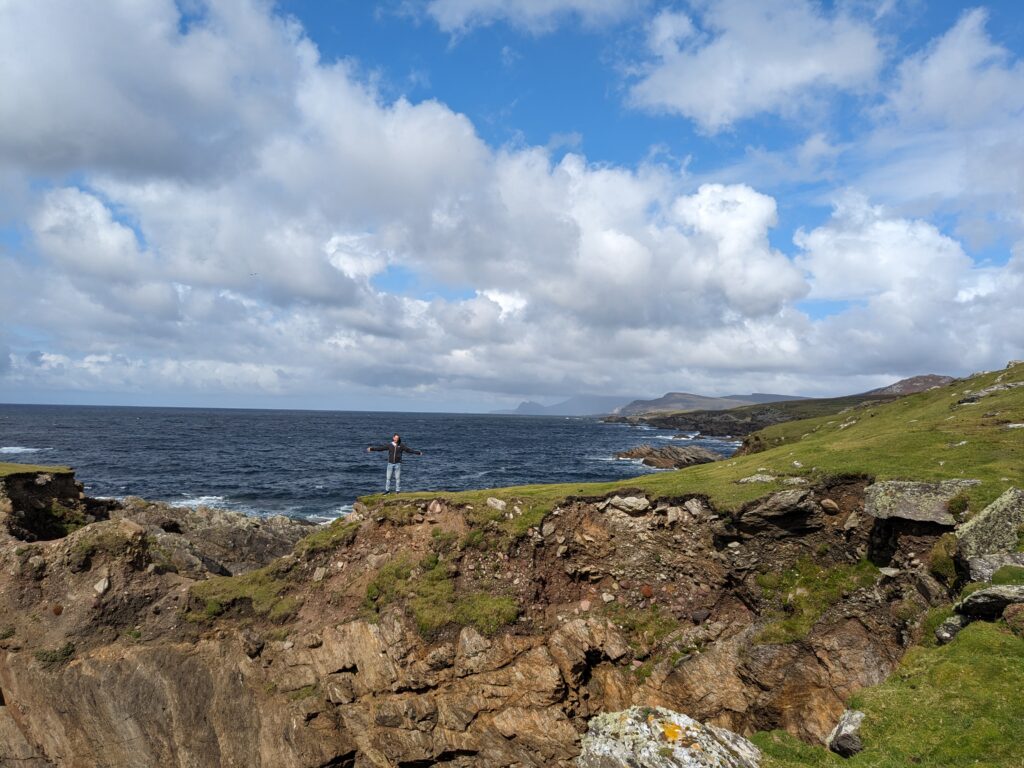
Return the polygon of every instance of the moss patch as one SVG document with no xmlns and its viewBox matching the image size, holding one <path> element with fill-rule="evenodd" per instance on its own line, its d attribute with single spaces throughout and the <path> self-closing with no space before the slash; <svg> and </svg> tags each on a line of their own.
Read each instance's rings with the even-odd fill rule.
<svg viewBox="0 0 1024 768">
<path fill-rule="evenodd" d="M 957 540 L 954 533 L 946 533 L 936 542 L 931 551 L 929 559 L 929 570 L 939 581 L 948 586 L 952 586 L 957 578 L 955 563 L 955 557 L 957 550 Z"/>
<path fill-rule="evenodd" d="M 992 584 L 997 585 L 1017 585 L 1024 584 L 1024 567 L 1011 565 L 1005 565 L 995 571 L 992 577 Z"/>
<path fill-rule="evenodd" d="M 617 603 L 610 603 L 602 609 L 604 614 L 618 627 L 624 631 L 628 642 L 638 657 L 644 657 L 652 653 L 662 641 L 679 627 L 680 623 L 676 618 L 664 612 L 656 605 L 646 608 L 628 607 Z"/>
<path fill-rule="evenodd" d="M 375 616 L 392 603 L 404 604 L 411 614 L 419 632 L 426 637 L 434 636 L 444 627 L 453 624 L 474 627 L 483 634 L 493 634 L 506 625 L 515 621 L 519 613 L 518 603 L 513 597 L 480 592 L 456 595 L 452 564 L 432 553 L 414 566 L 408 557 L 401 556 L 383 566 L 367 587 L 365 604 L 368 611 Z"/>
<path fill-rule="evenodd" d="M 289 585 L 277 563 L 245 574 L 228 577 L 213 577 L 192 586 L 191 593 L 203 608 L 188 615 L 193 621 L 212 618 L 234 608 L 250 609 L 253 614 L 266 617 L 274 621 L 284 621 L 296 612 L 300 604 L 296 598 L 284 595 Z"/>
<path fill-rule="evenodd" d="M 797 561 L 793 568 L 785 571 L 760 574 L 755 578 L 768 607 L 763 615 L 769 620 L 757 637 L 757 642 L 766 644 L 787 643 L 804 638 L 826 610 L 840 601 L 845 595 L 874 584 L 879 574 L 877 567 L 865 559 L 854 565 L 838 565 L 827 568 L 817 564 L 808 556 Z"/>
<path fill-rule="evenodd" d="M 347 521 L 343 518 L 339 518 L 299 541 L 296 547 L 296 553 L 303 555 L 312 555 L 320 552 L 331 551 L 343 546 L 349 546 L 355 539 L 361 524 L 357 521 Z"/>
<path fill-rule="evenodd" d="M 54 649 L 42 649 L 35 651 L 34 655 L 37 661 L 45 667 L 50 668 L 63 664 L 70 660 L 75 654 L 75 644 L 68 642 L 61 647 Z"/>
</svg>

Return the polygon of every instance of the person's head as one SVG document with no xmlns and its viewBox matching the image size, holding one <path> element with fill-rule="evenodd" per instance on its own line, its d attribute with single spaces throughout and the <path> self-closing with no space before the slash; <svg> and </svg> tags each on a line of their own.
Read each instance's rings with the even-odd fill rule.
<svg viewBox="0 0 1024 768">
<path fill-rule="evenodd" d="M 398 434 L 394 434 L 392 440 L 392 442 L 396 444 L 400 444 L 401 443 L 401 439 L 399 435 Z"/>
</svg>

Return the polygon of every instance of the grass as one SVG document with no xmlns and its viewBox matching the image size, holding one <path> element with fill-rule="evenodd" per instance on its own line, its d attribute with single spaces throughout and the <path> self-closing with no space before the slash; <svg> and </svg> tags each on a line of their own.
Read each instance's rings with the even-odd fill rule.
<svg viewBox="0 0 1024 768">
<path fill-rule="evenodd" d="M 339 518 L 299 541 L 295 550 L 297 554 L 307 556 L 326 551 L 331 551 L 339 547 L 350 545 L 355 539 L 361 524 L 357 521 L 348 521 L 344 518 Z"/>
<path fill-rule="evenodd" d="M 975 405 L 955 405 L 966 389 L 977 390 L 992 384 L 1001 375 L 1003 382 L 1024 382 L 1024 365 L 980 375 L 941 388 L 850 411 L 776 425 L 757 433 L 765 451 L 672 472 L 660 472 L 617 482 L 535 485 L 454 493 L 404 494 L 397 498 L 405 502 L 443 496 L 452 502 L 474 506 L 466 515 L 475 524 L 491 522 L 513 537 L 540 523 L 546 513 L 568 497 L 598 497 L 632 488 L 653 497 L 706 496 L 720 511 L 731 511 L 767 493 L 785 488 L 782 478 L 793 475 L 815 478 L 863 475 L 877 480 L 906 479 L 925 481 L 966 478 L 982 481 L 968 491 L 966 501 L 972 510 L 982 508 L 1011 486 L 1024 484 L 1024 434 L 1004 427 L 1005 422 L 1024 422 L 1024 387 L 991 394 Z M 493 496 L 520 506 L 522 514 L 508 519 L 504 513 L 486 507 L 486 499 Z M 780 478 L 772 483 L 737 484 L 738 479 L 763 472 Z M 384 497 L 374 496 L 363 499 L 372 505 Z"/>
<path fill-rule="evenodd" d="M 757 636 L 757 642 L 765 644 L 789 643 L 804 638 L 827 609 L 839 602 L 845 595 L 874 584 L 879 574 L 877 567 L 866 560 L 850 565 L 838 565 L 826 568 L 817 564 L 809 557 L 802 557 L 792 568 L 785 571 L 759 574 L 756 580 L 770 606 L 763 615 L 770 620 Z"/>
<path fill-rule="evenodd" d="M 996 623 L 976 622 L 961 631 L 953 643 L 940 647 L 911 649 L 895 673 L 884 684 L 863 690 L 850 701 L 850 706 L 867 712 L 861 734 L 866 750 L 847 760 L 840 760 L 821 747 L 809 746 L 778 732 L 756 734 L 754 741 L 766 753 L 762 768 L 814 768 L 843 765 L 853 768 L 951 768 L 958 765 L 979 768 L 1021 768 L 1024 764 L 1024 697 L 1019 696 L 1024 684 L 1024 641 Z"/>
<path fill-rule="evenodd" d="M 995 585 L 1019 585 L 1024 584 L 1024 567 L 1011 565 L 1005 565 L 996 570 L 993 575 L 991 581 Z"/>
<path fill-rule="evenodd" d="M 58 466 L 45 466 L 8 462 L 0 462 L 0 478 L 18 474 L 31 473 L 37 473 L 66 474 L 72 472 L 71 468 Z"/>
<path fill-rule="evenodd" d="M 76 649 L 74 643 L 68 642 L 61 647 L 54 649 L 42 649 L 35 651 L 34 655 L 37 661 L 46 668 L 50 668 L 64 664 L 73 657 Z"/>
<path fill-rule="evenodd" d="M 262 569 L 235 576 L 216 576 L 192 585 L 191 593 L 202 605 L 201 611 L 193 611 L 187 616 L 192 620 L 203 620 L 215 618 L 233 607 L 241 606 L 248 607 L 255 615 L 264 616 L 274 622 L 283 622 L 296 613 L 300 604 L 297 598 L 284 595 L 289 586 L 275 563 Z"/>
<path fill-rule="evenodd" d="M 448 625 L 473 626 L 483 634 L 493 635 L 503 627 L 515 621 L 519 614 L 519 607 L 515 598 L 478 591 L 456 596 L 452 566 L 433 552 L 417 565 L 413 565 L 408 557 L 400 556 L 383 566 L 367 586 L 365 607 L 373 615 L 378 615 L 386 606 L 396 603 L 404 604 L 411 614 L 418 630 L 425 637 L 432 637 Z"/>
</svg>

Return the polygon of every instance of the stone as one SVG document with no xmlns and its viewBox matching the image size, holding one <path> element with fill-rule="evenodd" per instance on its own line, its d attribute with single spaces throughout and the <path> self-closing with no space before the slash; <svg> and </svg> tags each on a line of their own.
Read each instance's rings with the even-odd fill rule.
<svg viewBox="0 0 1024 768">
<path fill-rule="evenodd" d="M 777 492 L 743 509 L 737 521 L 737 526 L 746 531 L 755 531 L 767 529 L 784 529 L 792 532 L 809 530 L 820 527 L 821 523 L 810 520 L 818 510 L 818 506 L 807 489 L 792 489 Z"/>
<path fill-rule="evenodd" d="M 829 514 L 836 514 L 840 512 L 840 507 L 835 501 L 830 498 L 821 499 L 820 506 Z"/>
<path fill-rule="evenodd" d="M 1024 585 L 997 585 L 987 587 L 972 593 L 962 599 L 954 605 L 954 610 L 958 613 L 973 618 L 990 619 L 997 619 L 1009 605 L 1024 603 Z"/>
<path fill-rule="evenodd" d="M 314 571 L 312 579 L 314 582 L 318 582 L 323 581 L 327 573 L 327 567 L 319 566 Z"/>
<path fill-rule="evenodd" d="M 242 648 L 248 658 L 256 658 L 261 654 L 265 646 L 265 642 L 257 633 L 250 629 L 245 629 L 241 631 Z"/>
<path fill-rule="evenodd" d="M 939 645 L 945 645 L 952 641 L 956 636 L 969 622 L 967 618 L 961 615 L 954 615 L 941 623 L 935 630 L 935 638 Z"/>
<path fill-rule="evenodd" d="M 541 533 L 546 538 L 551 536 L 555 533 L 556 527 L 554 521 L 549 520 L 544 522 L 542 526 Z"/>
<path fill-rule="evenodd" d="M 110 589 L 110 581 L 108 577 L 104 576 L 93 585 L 93 589 L 97 595 L 103 595 Z"/>
<path fill-rule="evenodd" d="M 589 611 L 591 607 L 591 601 L 588 599 L 584 599 L 580 601 L 579 607 L 580 611 L 585 612 Z"/>
<path fill-rule="evenodd" d="M 615 596 L 609 593 L 605 592 L 606 593 L 602 593 L 602 598 L 603 602 L 608 603 L 615 601 Z"/>
<path fill-rule="evenodd" d="M 857 710 L 845 710 L 827 740 L 828 749 L 844 757 L 849 757 L 863 750 L 863 745 L 859 733 L 860 729 L 866 714 Z"/>
<path fill-rule="evenodd" d="M 577 768 L 620 768 L 625 765 L 637 768 L 760 768 L 761 754 L 757 747 L 744 738 L 723 728 L 703 724 L 685 715 L 660 707 L 633 707 L 623 711 L 601 714 L 589 720 L 587 733 L 582 737 L 580 754 L 576 762 Z"/>
<path fill-rule="evenodd" d="M 991 581 L 993 574 L 1002 567 L 1008 565 L 1024 567 L 1024 552 L 1013 552 L 1009 553 L 997 553 L 968 558 L 967 565 L 970 582 L 982 582 Z"/>
<path fill-rule="evenodd" d="M 847 518 L 843 525 L 843 529 L 847 531 L 857 528 L 861 523 L 862 517 L 855 509 Z"/>
<path fill-rule="evenodd" d="M 645 497 L 628 496 L 626 497 L 615 496 L 608 500 L 608 505 L 631 515 L 638 515 L 647 512 L 651 507 L 650 501 Z"/>
<path fill-rule="evenodd" d="M 503 500 L 493 497 L 489 497 L 486 501 L 486 505 L 491 508 L 500 511 L 504 511 L 507 506 L 507 502 Z"/>
<path fill-rule="evenodd" d="M 1002 617 L 1010 629 L 1018 636 L 1024 637 L 1024 604 L 1014 604 L 1006 607 L 1003 612 Z"/>
<path fill-rule="evenodd" d="M 762 483 L 770 483 L 776 481 L 776 477 L 768 474 L 758 473 L 738 480 L 737 482 L 741 484 Z"/>
<path fill-rule="evenodd" d="M 956 525 L 958 521 L 949 511 L 948 504 L 951 499 L 965 489 L 978 484 L 978 480 L 951 480 L 935 483 L 905 481 L 881 481 L 868 486 L 865 496 L 865 512 L 878 520 L 899 519 L 921 522 L 928 522 L 951 527 Z"/>
<path fill-rule="evenodd" d="M 956 532 L 959 544 L 959 551 L 962 557 L 971 558 L 990 554 L 1014 552 L 1018 542 L 1018 530 L 1024 523 L 1024 491 L 1017 488 L 1010 488 L 970 520 L 962 525 Z"/>
<path fill-rule="evenodd" d="M 653 598 L 654 594 L 654 590 L 652 586 L 648 584 L 641 585 L 640 591 L 641 595 L 646 599 Z"/>
<path fill-rule="evenodd" d="M 879 571 L 881 575 L 889 578 L 893 578 L 899 575 L 902 571 L 898 568 L 892 567 L 880 567 Z"/>
</svg>

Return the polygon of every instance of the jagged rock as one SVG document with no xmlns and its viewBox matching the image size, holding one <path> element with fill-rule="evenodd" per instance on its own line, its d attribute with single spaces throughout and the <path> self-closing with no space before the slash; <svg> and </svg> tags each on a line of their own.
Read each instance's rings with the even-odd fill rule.
<svg viewBox="0 0 1024 768">
<path fill-rule="evenodd" d="M 875 483 L 867 488 L 865 499 L 865 511 L 874 518 L 884 520 L 895 518 L 923 522 L 928 522 L 952 527 L 958 522 L 948 510 L 948 503 L 955 495 L 967 488 L 978 484 L 978 480 L 950 480 L 937 483 L 928 483 L 905 481 L 884 481 Z"/>
<path fill-rule="evenodd" d="M 819 511 L 819 507 L 808 490 L 794 489 L 775 493 L 764 499 L 746 507 L 741 511 L 736 524 L 743 531 L 757 531 L 769 529 L 784 529 L 788 532 L 804 532 L 821 527 L 821 522 L 810 519 Z"/>
<path fill-rule="evenodd" d="M 997 553 L 1005 553 L 1015 551 L 1017 544 L 1018 530 L 1024 523 L 1024 491 L 1017 488 L 1010 488 L 970 520 L 962 525 L 956 532 L 959 543 L 959 551 L 962 557 L 971 558 Z"/>
<path fill-rule="evenodd" d="M 632 707 L 625 711 L 602 714 L 591 719 L 581 745 L 582 750 L 576 764 L 580 768 L 621 768 L 626 765 L 635 768 L 759 768 L 762 754 L 754 745 L 742 737 L 723 728 L 702 724 L 685 715 L 659 707 Z"/>
<path fill-rule="evenodd" d="M 712 451 L 698 446 L 677 446 L 673 445 L 655 446 L 647 444 L 614 454 L 617 459 L 641 459 L 644 465 L 659 468 L 681 468 L 694 465 L 708 463 L 720 460 L 722 456 Z"/>
<path fill-rule="evenodd" d="M 865 713 L 857 710 L 845 710 L 827 740 L 828 749 L 844 757 L 849 757 L 863 750 L 863 744 L 859 734 L 860 728 L 865 717 Z"/>
<path fill-rule="evenodd" d="M 1005 565 L 1024 566 L 1024 552 L 1003 553 L 991 554 L 968 558 L 967 564 L 970 582 L 980 582 L 991 581 L 993 574 Z"/>
<path fill-rule="evenodd" d="M 628 496 L 626 497 L 614 496 L 607 501 L 607 505 L 632 515 L 642 514 L 648 511 L 651 507 L 650 501 L 645 497 Z"/>
<path fill-rule="evenodd" d="M 934 634 L 938 644 L 943 645 L 947 644 L 952 641 L 961 630 L 968 625 L 969 621 L 966 617 L 958 614 L 946 619 L 937 627 Z"/>
<path fill-rule="evenodd" d="M 972 618 L 991 619 L 998 618 L 1009 605 L 1024 603 L 1024 585 L 994 585 L 974 592 L 960 600 L 953 608 L 958 613 Z"/>
<path fill-rule="evenodd" d="M 775 481 L 777 477 L 767 474 L 759 473 L 738 480 L 737 482 L 741 484 L 762 483 L 770 483 Z"/>
</svg>

